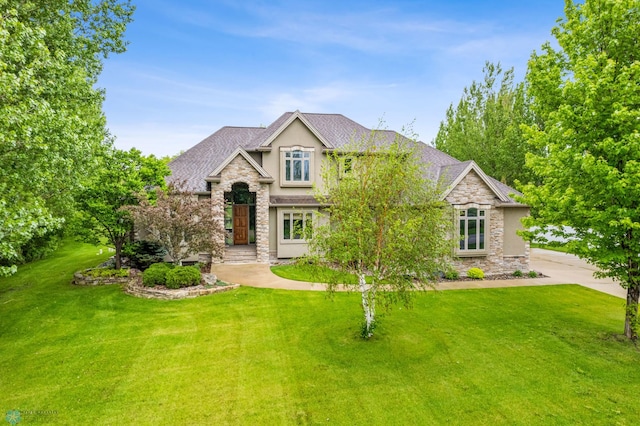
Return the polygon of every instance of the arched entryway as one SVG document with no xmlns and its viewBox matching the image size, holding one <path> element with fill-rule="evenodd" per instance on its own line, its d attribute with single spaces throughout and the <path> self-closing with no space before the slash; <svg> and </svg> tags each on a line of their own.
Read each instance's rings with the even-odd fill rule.
<svg viewBox="0 0 640 426">
<path fill-rule="evenodd" d="M 255 244 L 256 240 L 256 192 L 249 192 L 249 185 L 243 182 L 237 182 L 232 185 L 231 192 L 224 192 L 225 206 L 225 243 L 228 245 L 244 245 Z"/>
</svg>

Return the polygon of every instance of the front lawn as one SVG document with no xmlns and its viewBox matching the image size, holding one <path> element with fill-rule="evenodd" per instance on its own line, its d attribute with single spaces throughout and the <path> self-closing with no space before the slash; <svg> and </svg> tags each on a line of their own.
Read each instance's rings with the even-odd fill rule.
<svg viewBox="0 0 640 426">
<path fill-rule="evenodd" d="M 294 264 L 288 264 L 272 266 L 271 270 L 274 274 L 284 278 L 297 281 L 317 283 L 325 283 L 332 282 L 346 284 L 355 284 L 359 281 L 356 275 L 343 272 L 332 269 L 325 266 L 306 264 Z"/>
<path fill-rule="evenodd" d="M 531 243 L 530 246 L 532 248 L 536 248 L 555 251 L 559 252 L 568 253 L 568 250 L 566 245 L 562 244 L 549 244 Z"/>
<path fill-rule="evenodd" d="M 422 293 L 412 310 L 397 309 L 384 317 L 371 342 L 357 338 L 361 313 L 357 294 L 338 293 L 332 302 L 322 293 L 245 288 L 202 298 L 174 301 L 138 299 L 124 294 L 119 287 L 71 287 L 71 272 L 94 265 L 104 258 L 92 246 L 69 244 L 54 257 L 22 268 L 16 277 L 0 279 L 0 414 L 19 409 L 22 424 L 269 424 L 523 424 L 636 424 L 640 416 L 640 350 L 620 336 L 623 326 L 623 306 L 617 298 L 577 286 L 552 286 Z"/>
</svg>

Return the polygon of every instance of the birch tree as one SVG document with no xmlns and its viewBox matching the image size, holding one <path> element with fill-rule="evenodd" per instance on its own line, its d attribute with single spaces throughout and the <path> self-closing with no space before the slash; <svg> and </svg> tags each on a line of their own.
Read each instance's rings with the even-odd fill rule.
<svg viewBox="0 0 640 426">
<path fill-rule="evenodd" d="M 391 144 L 386 140 L 389 132 L 373 131 L 367 138 L 343 150 L 331 152 L 323 165 L 322 178 L 323 185 L 316 188 L 316 198 L 327 205 L 325 223 L 314 228 L 310 246 L 322 263 L 357 276 L 357 283 L 329 283 L 327 289 L 333 293 L 341 284 L 360 292 L 364 319 L 361 330 L 363 338 L 371 338 L 376 324 L 377 305 L 388 307 L 396 303 L 409 307 L 416 290 L 433 286 L 439 272 L 447 269 L 453 247 L 451 238 L 453 217 L 447 204 L 441 200 L 439 191 L 435 184 L 425 177 L 425 170 L 416 151 L 417 142 L 398 136 Z"/>
</svg>

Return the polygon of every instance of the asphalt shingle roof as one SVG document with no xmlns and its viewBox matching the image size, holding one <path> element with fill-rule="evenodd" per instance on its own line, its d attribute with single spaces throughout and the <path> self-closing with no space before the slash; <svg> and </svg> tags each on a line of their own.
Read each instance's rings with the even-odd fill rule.
<svg viewBox="0 0 640 426">
<path fill-rule="evenodd" d="M 285 124 L 293 114 L 300 114 L 332 148 L 341 148 L 353 142 L 369 136 L 373 131 L 340 114 L 331 114 L 286 112 L 267 127 L 223 127 L 169 163 L 172 174 L 169 178 L 169 182 L 184 182 L 188 188 L 195 192 L 205 192 L 207 188 L 205 179 L 239 147 L 249 152 L 257 150 Z M 417 149 L 426 166 L 426 172 L 431 179 L 438 180 L 446 187 L 455 181 L 470 163 L 462 162 L 422 142 L 417 142 Z M 391 143 L 396 137 L 401 136 L 397 132 L 386 130 L 376 130 L 376 141 L 381 144 Z M 490 177 L 497 189 L 512 200 L 510 194 L 518 192 L 513 189 Z"/>
</svg>

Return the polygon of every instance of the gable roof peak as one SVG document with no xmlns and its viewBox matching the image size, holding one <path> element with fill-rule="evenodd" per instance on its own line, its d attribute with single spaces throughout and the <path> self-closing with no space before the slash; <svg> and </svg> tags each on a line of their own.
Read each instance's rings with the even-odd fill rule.
<svg viewBox="0 0 640 426">
<path fill-rule="evenodd" d="M 303 113 L 297 110 L 292 113 L 286 113 L 273 123 L 272 126 L 280 121 L 285 115 L 290 114 L 288 118 L 285 119 L 283 123 L 273 130 L 259 145 L 259 147 L 267 147 L 287 128 L 297 119 L 301 121 L 326 148 L 333 148 L 333 146 L 312 124 Z M 271 127 L 270 125 L 267 130 Z"/>
<path fill-rule="evenodd" d="M 500 189 L 497 185 L 495 180 L 491 178 L 472 160 L 468 160 L 458 164 L 457 167 L 463 167 L 463 170 L 459 171 L 456 176 L 445 191 L 442 196 L 443 199 L 447 197 L 456 186 L 473 170 L 480 178 L 502 202 L 508 203 L 512 201 L 509 196 L 502 191 Z M 449 166 L 450 167 L 444 166 L 448 168 L 454 168 Z"/>
<path fill-rule="evenodd" d="M 241 147 L 239 147 L 230 155 L 217 167 L 210 173 L 209 177 L 214 177 L 219 175 L 236 157 L 241 156 L 257 171 L 261 178 L 268 179 L 272 179 L 272 177 Z"/>
</svg>

